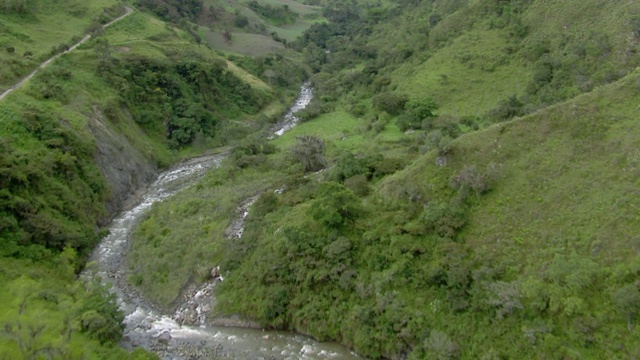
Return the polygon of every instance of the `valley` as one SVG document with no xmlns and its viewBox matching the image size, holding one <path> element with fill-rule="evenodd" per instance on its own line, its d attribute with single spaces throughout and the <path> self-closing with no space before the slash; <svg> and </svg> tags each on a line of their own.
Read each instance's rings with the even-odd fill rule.
<svg viewBox="0 0 640 360">
<path fill-rule="evenodd" d="M 640 303 L 638 125 L 640 82 L 640 5 L 633 2 L 490 0 L 415 1 L 171 0 L 91 3 L 4 0 L 0 14 L 0 90 L 14 89 L 0 99 L 0 282 L 5 290 L 0 299 L 0 355 L 9 358 L 245 358 L 502 359 L 633 358 L 640 350 Z M 194 169 L 198 175 L 175 193 L 163 186 Z M 57 57 L 19 87 L 12 87 L 52 55 Z M 85 41 L 72 51 L 52 43 L 74 44 Z M 230 324 L 260 329 L 231 329 Z"/>
</svg>

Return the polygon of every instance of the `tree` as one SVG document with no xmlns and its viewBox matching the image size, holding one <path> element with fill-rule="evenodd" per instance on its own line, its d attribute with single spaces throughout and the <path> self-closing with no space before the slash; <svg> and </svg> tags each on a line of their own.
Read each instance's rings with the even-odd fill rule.
<svg viewBox="0 0 640 360">
<path fill-rule="evenodd" d="M 465 166 L 458 174 L 451 178 L 450 182 L 450 186 L 454 189 L 462 193 L 467 193 L 472 190 L 478 195 L 482 194 L 490 189 L 490 183 L 486 175 L 479 172 L 475 165 Z"/>
<path fill-rule="evenodd" d="M 373 108 L 381 112 L 385 111 L 392 115 L 396 115 L 400 113 L 404 108 L 408 100 L 406 96 L 407 95 L 387 92 L 376 95 L 372 100 L 372 104 Z"/>
<path fill-rule="evenodd" d="M 237 15 L 234 20 L 234 25 L 240 28 L 243 28 L 249 25 L 249 20 L 246 16 L 242 15 Z"/>
<path fill-rule="evenodd" d="M 357 218 L 361 212 L 360 200 L 354 193 L 340 184 L 335 182 L 329 182 L 320 184 L 317 194 L 318 196 L 310 210 L 310 215 L 316 220 L 331 228 L 341 228 L 345 225 L 353 223 Z"/>
<path fill-rule="evenodd" d="M 223 31 L 223 36 L 225 40 L 225 41 L 230 43 L 232 40 L 232 34 L 229 29 L 225 29 L 224 33 Z"/>
<path fill-rule="evenodd" d="M 640 291 L 635 284 L 629 284 L 614 291 L 612 295 L 612 299 L 618 311 L 627 318 L 629 332 L 632 332 L 632 322 L 637 315 L 640 314 Z"/>
<path fill-rule="evenodd" d="M 425 340 L 424 345 L 427 351 L 429 358 L 439 360 L 446 360 L 458 358 L 460 350 L 458 345 L 446 334 L 440 331 L 435 330 L 431 332 L 428 338 Z"/>
<path fill-rule="evenodd" d="M 430 118 L 435 116 L 434 112 L 437 108 L 437 106 L 433 100 L 429 98 L 423 98 L 425 99 L 420 99 L 408 101 L 405 105 L 405 109 L 409 112 L 408 113 L 421 122 L 425 119 Z"/>
<path fill-rule="evenodd" d="M 12 54 L 14 54 L 16 50 L 15 47 L 11 46 L 8 46 L 6 49 L 7 53 Z"/>
<path fill-rule="evenodd" d="M 324 153 L 325 151 L 325 141 L 318 137 L 309 135 L 305 135 L 296 137 L 296 144 L 289 150 L 295 159 L 303 165 L 305 172 L 317 171 L 323 169 L 325 165 Z"/>
<path fill-rule="evenodd" d="M 20 14 L 28 13 L 27 0 L 4 0 L 0 2 L 2 12 L 6 14 L 13 14 L 11 13 Z"/>
<path fill-rule="evenodd" d="M 516 282 L 510 282 L 498 281 L 485 285 L 490 294 L 490 298 L 487 301 L 488 304 L 496 309 L 496 315 L 499 320 L 505 319 L 504 317 L 513 313 L 517 310 L 522 310 L 523 306 L 520 299 L 522 297 L 521 292 Z"/>
<path fill-rule="evenodd" d="M 633 33 L 636 37 L 640 37 L 640 16 L 633 16 L 635 17 L 631 18 L 629 22 Z"/>
<path fill-rule="evenodd" d="M 410 129 L 416 129 L 421 127 L 425 127 L 424 124 L 428 119 L 435 117 L 434 111 L 437 109 L 435 102 L 429 98 L 413 100 L 407 102 L 404 106 L 406 112 L 398 118 L 397 123 L 398 127 L 403 131 Z"/>
</svg>

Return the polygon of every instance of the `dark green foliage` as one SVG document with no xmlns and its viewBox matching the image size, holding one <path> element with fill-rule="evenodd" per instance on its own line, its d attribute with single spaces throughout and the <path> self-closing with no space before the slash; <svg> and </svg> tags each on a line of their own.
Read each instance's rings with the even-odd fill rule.
<svg viewBox="0 0 640 360">
<path fill-rule="evenodd" d="M 384 111 L 392 115 L 396 115 L 403 111 L 406 104 L 408 100 L 407 96 L 403 94 L 391 93 L 382 93 L 375 96 L 372 100 L 372 105 L 374 109 L 380 111 L 380 112 Z"/>
<path fill-rule="evenodd" d="M 323 15 L 333 23 L 354 23 L 360 20 L 359 10 L 356 2 L 347 3 L 349 2 L 336 1 L 330 5 L 323 8 Z"/>
<path fill-rule="evenodd" d="M 630 284 L 617 289 L 613 292 L 612 297 L 614 304 L 619 312 L 628 322 L 630 332 L 632 329 L 632 324 L 635 319 L 640 313 L 640 290 L 637 284 Z"/>
<path fill-rule="evenodd" d="M 272 192 L 268 191 L 261 194 L 252 207 L 253 214 L 252 217 L 257 218 L 261 218 L 268 214 L 268 213 L 272 212 L 278 208 L 279 202 L 278 197 Z"/>
<path fill-rule="evenodd" d="M 351 191 L 339 184 L 330 182 L 321 184 L 318 189 L 317 193 L 318 195 L 312 206 L 310 213 L 313 218 L 330 228 L 341 228 L 354 222 L 357 218 L 362 210 L 359 204 L 359 200 Z"/>
<path fill-rule="evenodd" d="M 273 144 L 265 142 L 265 141 L 261 139 L 259 140 L 254 140 L 248 141 L 241 145 L 234 147 L 231 156 L 236 166 L 243 168 L 251 166 L 266 166 L 267 160 L 266 154 L 267 155 L 275 153 L 277 149 Z"/>
<path fill-rule="evenodd" d="M 94 224 L 103 214 L 102 203 L 106 194 L 104 181 L 93 165 L 93 144 L 82 134 L 70 129 L 59 120 L 54 118 L 49 109 L 40 106 L 26 109 L 21 119 L 15 124 L 22 128 L 24 140 L 31 139 L 40 143 L 27 154 L 12 145 L 13 140 L 4 137 L 0 143 L 0 174 L 0 196 L 3 200 L 0 204 L 0 233 L 4 239 L 2 246 L 4 255 L 22 256 L 39 258 L 44 254 L 42 248 L 60 250 L 68 246 L 78 249 L 82 254 L 86 254 L 95 243 Z"/>
<path fill-rule="evenodd" d="M 287 309 L 289 302 L 290 297 L 288 291 L 285 287 L 279 287 L 281 288 L 271 289 L 270 293 L 267 296 L 266 301 L 267 305 L 264 311 L 264 319 L 269 322 L 273 322 L 280 317 L 286 315 Z"/>
<path fill-rule="evenodd" d="M 177 23 L 182 19 L 186 19 L 195 20 L 203 9 L 203 4 L 202 0 L 136 0 L 136 5 L 141 8 L 149 10 L 161 18 L 161 19 Z"/>
<path fill-rule="evenodd" d="M 346 152 L 339 158 L 337 162 L 332 171 L 333 172 L 333 176 L 337 181 L 342 182 L 347 179 L 357 175 L 364 175 L 368 177 L 372 175 L 374 169 L 370 169 L 368 166 L 369 165 L 367 159 L 362 157 L 356 157 L 352 152 Z"/>
<path fill-rule="evenodd" d="M 524 115 L 524 103 L 518 99 L 514 94 L 508 98 L 500 102 L 497 107 L 490 111 L 490 116 L 494 118 L 497 121 L 502 121 L 510 119 L 514 117 Z"/>
<path fill-rule="evenodd" d="M 34 86 L 30 90 L 31 94 L 36 98 L 48 100 L 56 100 L 64 103 L 68 102 L 69 98 L 68 92 L 66 88 L 66 83 L 72 76 L 72 72 L 64 66 L 56 65 L 48 67 L 42 71 L 41 70 L 34 79 Z"/>
<path fill-rule="evenodd" d="M 432 99 L 421 99 L 419 100 L 411 100 L 405 103 L 405 113 L 398 117 L 397 122 L 398 127 L 403 131 L 425 127 L 429 119 L 435 117 L 434 111 L 438 108 Z"/>
<path fill-rule="evenodd" d="M 222 114 L 227 115 L 236 115 L 242 113 L 254 113 L 266 102 L 264 98 L 226 69 L 226 64 L 222 62 L 207 62 L 191 56 L 187 58 L 179 58 L 173 63 L 141 57 L 132 57 L 118 64 L 111 62 L 99 69 L 101 75 L 116 86 L 124 82 L 128 83 L 122 95 L 124 102 L 133 113 L 134 117 L 147 131 L 163 136 L 167 136 L 168 143 L 173 147 L 179 147 L 191 144 L 196 134 L 201 132 L 206 137 L 215 137 L 215 129 Z M 107 51 L 100 51 L 100 56 L 108 60 Z"/>
<path fill-rule="evenodd" d="M 234 20 L 234 25 L 238 27 L 243 28 L 249 25 L 249 20 L 246 16 L 242 15 L 237 15 Z"/>
<path fill-rule="evenodd" d="M 103 9 L 102 13 L 100 13 L 95 19 L 94 17 L 93 23 L 97 25 L 103 25 L 120 16 L 124 14 L 125 10 L 124 6 L 120 5 L 121 4 L 117 4 Z M 98 31 L 104 31 L 100 27 Z M 94 31 L 89 31 L 90 33 L 94 33 Z M 74 43 L 76 42 L 78 41 L 74 41 Z"/>
<path fill-rule="evenodd" d="M 420 220 L 422 224 L 424 234 L 436 234 L 445 238 L 453 238 L 459 229 L 463 227 L 465 223 L 464 208 L 458 205 L 435 201 L 431 201 L 425 208 L 420 216 Z"/>
<path fill-rule="evenodd" d="M 361 174 L 360 175 L 356 175 L 349 178 L 344 181 L 344 186 L 352 191 L 357 195 L 361 197 L 367 196 L 370 192 L 370 189 L 367 177 Z"/>
<path fill-rule="evenodd" d="M 5 14 L 25 14 L 29 12 L 28 0 L 2 0 L 0 3 L 0 10 Z"/>
<path fill-rule="evenodd" d="M 259 15 L 267 20 L 274 25 L 279 26 L 294 23 L 299 15 L 290 9 L 288 5 L 277 6 L 273 6 L 269 4 L 262 4 L 255 0 L 250 0 L 248 3 L 249 8 L 256 12 Z"/>
<path fill-rule="evenodd" d="M 109 294 L 107 290 L 97 291 L 94 289 L 90 291 L 80 318 L 81 329 L 92 337 L 98 340 L 102 343 L 116 343 L 121 339 L 124 328 L 122 322 L 124 318 L 116 303 L 115 295 Z"/>
<path fill-rule="evenodd" d="M 640 37 L 640 16 L 633 16 L 629 21 L 630 26 L 633 33 L 636 37 Z"/>
</svg>

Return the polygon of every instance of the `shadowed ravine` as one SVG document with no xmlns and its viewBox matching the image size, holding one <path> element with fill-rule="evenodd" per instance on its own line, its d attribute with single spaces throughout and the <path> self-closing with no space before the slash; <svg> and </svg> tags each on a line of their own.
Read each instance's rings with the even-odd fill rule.
<svg viewBox="0 0 640 360">
<path fill-rule="evenodd" d="M 166 314 L 155 308 L 127 283 L 127 273 L 124 262 L 131 232 L 144 214 L 155 202 L 162 201 L 194 183 L 208 171 L 219 166 L 227 155 L 223 153 L 193 159 L 184 162 L 161 174 L 130 210 L 120 213 L 110 224 L 110 235 L 103 240 L 90 259 L 98 264 L 92 273 L 99 275 L 103 281 L 114 284 L 112 289 L 118 296 L 119 305 L 125 314 L 125 330 L 122 345 L 127 348 L 140 346 L 155 352 L 165 359 L 185 359 L 192 358 L 205 359 L 226 358 L 251 359 L 354 359 L 358 357 L 340 345 L 329 343 L 319 343 L 305 336 L 289 333 L 237 327 L 214 326 L 206 317 L 214 302 L 213 291 L 217 280 L 183 292 L 181 298 L 183 302 L 173 314 Z M 305 107 L 312 98 L 312 89 L 305 83 L 296 102 L 274 133 L 278 136 L 294 126 L 297 120 L 292 113 Z M 244 226 L 245 209 L 233 223 L 233 236 L 241 236 Z"/>
</svg>

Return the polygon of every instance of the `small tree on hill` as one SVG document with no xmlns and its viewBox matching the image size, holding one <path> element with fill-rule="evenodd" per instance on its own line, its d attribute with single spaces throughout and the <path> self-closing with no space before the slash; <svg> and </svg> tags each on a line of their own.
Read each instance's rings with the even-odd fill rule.
<svg viewBox="0 0 640 360">
<path fill-rule="evenodd" d="M 628 323 L 629 332 L 633 330 L 632 322 L 640 313 L 640 291 L 635 284 L 630 284 L 614 291 L 612 295 L 612 299 L 620 314 L 624 316 Z"/>
<path fill-rule="evenodd" d="M 434 101 L 429 98 L 424 98 L 426 99 L 412 100 L 407 102 L 404 106 L 405 110 L 405 114 L 401 115 L 397 120 L 398 127 L 403 131 L 410 129 L 416 129 L 424 127 L 424 123 L 435 116 L 435 111 L 437 107 Z"/>
<path fill-rule="evenodd" d="M 232 40 L 232 34 L 229 29 L 225 29 L 225 31 L 223 33 L 223 37 L 225 40 L 225 41 L 230 43 Z"/>
<path fill-rule="evenodd" d="M 640 16 L 633 16 L 635 17 L 631 18 L 629 22 L 633 33 L 636 37 L 640 37 Z"/>
<path fill-rule="evenodd" d="M 323 169 L 325 165 L 324 153 L 325 151 L 325 141 L 318 137 L 306 135 L 296 137 L 296 143 L 290 150 L 295 159 L 303 165 L 305 172 L 317 171 Z"/>
</svg>

